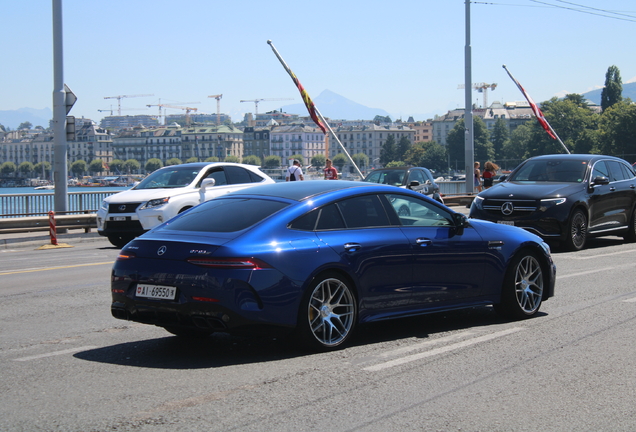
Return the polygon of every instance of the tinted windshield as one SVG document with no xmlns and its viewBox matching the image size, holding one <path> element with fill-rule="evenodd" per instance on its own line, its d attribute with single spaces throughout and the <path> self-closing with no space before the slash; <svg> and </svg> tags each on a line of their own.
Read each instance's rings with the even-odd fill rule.
<svg viewBox="0 0 636 432">
<path fill-rule="evenodd" d="M 274 201 L 257 199 L 215 199 L 202 204 L 194 208 L 166 226 L 167 230 L 213 232 L 236 232 L 248 228 L 287 206 L 288 204 Z"/>
<path fill-rule="evenodd" d="M 579 183 L 584 180 L 588 164 L 587 160 L 563 160 L 539 159 L 529 161 L 523 165 L 515 172 L 510 176 L 509 181 L 513 181 L 522 182 L 526 181 L 531 182 L 566 182 Z"/>
<path fill-rule="evenodd" d="M 169 188 L 178 188 L 190 185 L 196 177 L 201 168 L 183 167 L 175 166 L 155 171 L 143 180 L 134 188 L 135 190 L 146 189 Z"/>
</svg>

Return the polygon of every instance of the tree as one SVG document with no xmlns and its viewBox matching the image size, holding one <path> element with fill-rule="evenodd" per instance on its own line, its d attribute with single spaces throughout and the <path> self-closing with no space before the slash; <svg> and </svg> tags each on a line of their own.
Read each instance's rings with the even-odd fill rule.
<svg viewBox="0 0 636 432">
<path fill-rule="evenodd" d="M 501 155 L 497 158 L 501 163 L 501 168 L 512 168 L 525 159 L 529 147 L 529 143 L 532 138 L 532 122 L 529 121 L 515 128 L 512 132 L 509 140 L 503 146 Z"/>
<path fill-rule="evenodd" d="M 386 140 L 382 145 L 380 152 L 380 163 L 384 166 L 390 162 L 396 159 L 397 153 L 397 145 L 393 134 L 389 134 Z"/>
<path fill-rule="evenodd" d="M 368 167 L 369 163 L 369 158 L 366 154 L 362 153 L 357 153 L 351 156 L 354 162 L 358 167 L 361 171 L 364 167 Z"/>
<path fill-rule="evenodd" d="M 34 166 L 31 162 L 27 161 L 23 161 L 18 167 L 18 171 L 24 175 L 24 176 L 28 176 L 33 170 Z"/>
<path fill-rule="evenodd" d="M 139 162 L 135 159 L 129 159 L 124 162 L 123 169 L 129 174 L 130 174 L 134 171 L 139 171 L 141 166 Z"/>
<path fill-rule="evenodd" d="M 320 154 L 313 156 L 311 160 L 311 165 L 318 168 L 324 167 L 326 164 L 326 156 L 321 154 Z"/>
<path fill-rule="evenodd" d="M 405 163 L 402 161 L 390 161 L 386 166 L 387 168 L 396 167 L 401 167 L 405 166 Z"/>
<path fill-rule="evenodd" d="M 619 156 L 636 153 L 636 143 L 634 140 L 634 132 L 636 129 L 636 106 L 629 101 L 622 101 L 613 105 L 603 112 L 600 118 L 599 125 L 599 153 Z"/>
<path fill-rule="evenodd" d="M 161 160 L 157 158 L 150 158 L 146 163 L 144 167 L 145 171 L 149 173 L 153 172 L 162 167 L 163 167 L 163 164 Z"/>
<path fill-rule="evenodd" d="M 605 86 L 601 93 L 601 109 L 604 111 L 622 100 L 622 82 L 619 69 L 614 64 L 608 68 L 606 75 Z"/>
<path fill-rule="evenodd" d="M 211 156 L 213 157 L 209 157 L 205 159 L 205 162 L 219 162 L 219 158 L 215 156 Z"/>
<path fill-rule="evenodd" d="M 27 121 L 22 123 L 18 126 L 18 130 L 25 129 L 29 130 L 34 126 L 29 122 Z"/>
<path fill-rule="evenodd" d="M 42 173 L 43 178 L 44 177 L 49 177 L 51 169 L 51 165 L 49 161 L 46 161 L 35 164 L 34 169 L 34 171 L 38 173 Z"/>
<path fill-rule="evenodd" d="M 281 166 L 281 160 L 280 156 L 274 155 L 269 155 L 271 156 L 266 156 L 264 162 L 264 166 L 267 168 L 277 168 Z"/>
<path fill-rule="evenodd" d="M 225 162 L 238 163 L 240 163 L 240 158 L 236 156 L 232 155 L 230 155 L 225 158 Z"/>
<path fill-rule="evenodd" d="M 70 170 L 75 176 L 80 177 L 87 171 L 87 163 L 83 160 L 77 160 L 71 164 L 70 169 Z"/>
<path fill-rule="evenodd" d="M 504 145 L 508 141 L 509 137 L 509 131 L 508 126 L 505 120 L 501 118 L 498 118 L 494 126 L 490 138 L 491 143 L 492 141 L 495 159 L 499 159 L 501 157 Z"/>
<path fill-rule="evenodd" d="M 243 158 L 243 163 L 246 164 L 257 166 L 261 166 L 261 160 L 258 156 L 254 155 L 248 155 Z"/>
<path fill-rule="evenodd" d="M 185 163 L 194 163 L 199 161 L 199 158 L 195 157 L 191 157 L 187 159 Z"/>
<path fill-rule="evenodd" d="M 376 115 L 373 120 L 373 122 L 377 125 L 379 125 L 381 123 L 391 123 L 392 121 L 390 117 L 391 116 L 386 116 Z"/>
<path fill-rule="evenodd" d="M 117 173 L 121 173 L 122 169 L 123 169 L 124 161 L 123 161 L 119 159 L 113 159 L 109 165 L 110 168 L 112 172 Z"/>
<path fill-rule="evenodd" d="M 342 172 L 342 171 L 344 167 L 349 161 L 349 160 L 346 155 L 342 153 L 338 153 L 333 159 L 332 162 L 334 166 L 338 168 L 338 171 Z"/>
<path fill-rule="evenodd" d="M 90 163 L 88 167 L 88 171 L 94 174 L 104 171 L 104 167 L 103 160 L 101 159 L 95 159 L 90 162 Z"/>
<path fill-rule="evenodd" d="M 447 149 L 450 159 L 451 165 L 455 164 L 458 169 L 465 168 L 465 133 L 464 118 L 456 123 L 454 127 L 449 133 L 447 137 Z M 494 160 L 494 151 L 492 143 L 489 140 L 489 133 L 483 120 L 479 117 L 475 116 L 473 119 L 473 124 L 474 132 L 473 136 L 474 146 L 474 161 L 483 161 Z M 469 169 L 472 171 L 472 167 Z"/>
<path fill-rule="evenodd" d="M 166 161 L 166 166 L 178 165 L 182 164 L 182 161 L 178 158 L 174 157 L 169 159 Z"/>
<path fill-rule="evenodd" d="M 395 159 L 400 160 L 404 160 L 405 155 L 412 145 L 411 141 L 405 136 L 402 136 L 398 142 L 397 145 L 396 150 L 396 154 L 394 158 Z"/>
<path fill-rule="evenodd" d="M 420 142 L 413 145 L 406 154 L 405 161 L 409 165 L 425 167 L 435 171 L 446 171 L 448 162 L 446 148 L 443 146 L 433 141 L 429 141 L 427 142 Z"/>
<path fill-rule="evenodd" d="M 8 175 L 16 172 L 17 168 L 14 162 L 8 161 L 3 163 L 0 167 L 0 172 L 5 175 Z"/>
</svg>

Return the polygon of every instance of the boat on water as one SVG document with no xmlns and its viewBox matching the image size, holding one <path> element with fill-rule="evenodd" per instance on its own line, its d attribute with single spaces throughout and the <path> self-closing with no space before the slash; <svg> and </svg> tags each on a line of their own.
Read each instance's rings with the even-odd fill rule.
<svg viewBox="0 0 636 432">
<path fill-rule="evenodd" d="M 43 186 L 38 186 L 33 189 L 35 190 L 51 190 L 55 189 L 55 186 L 53 185 L 41 185 Z"/>
</svg>

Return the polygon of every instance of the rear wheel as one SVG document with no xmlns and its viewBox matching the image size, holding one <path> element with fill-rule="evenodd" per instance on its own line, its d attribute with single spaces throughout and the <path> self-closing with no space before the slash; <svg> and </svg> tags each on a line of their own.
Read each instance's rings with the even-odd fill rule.
<svg viewBox="0 0 636 432">
<path fill-rule="evenodd" d="M 586 242 L 588 227 L 588 223 L 587 218 L 583 211 L 577 209 L 573 214 L 569 222 L 568 227 L 566 241 L 566 246 L 568 250 L 575 251 L 582 250 L 584 247 Z"/>
<path fill-rule="evenodd" d="M 356 299 L 349 281 L 341 275 L 333 272 L 329 272 L 321 275 L 313 282 L 304 297 L 299 310 L 297 331 L 302 343 L 313 349 L 324 351 L 335 349 L 343 345 L 350 337 L 354 329 L 357 312 Z"/>
<path fill-rule="evenodd" d="M 130 235 L 110 234 L 112 235 L 108 235 L 108 239 L 111 244 L 118 248 L 122 248 L 128 243 L 134 239 L 135 237 L 134 235 Z"/>
<path fill-rule="evenodd" d="M 523 251 L 512 260 L 506 274 L 502 291 L 502 296 L 500 304 L 495 305 L 495 310 L 500 314 L 508 318 L 517 319 L 529 318 L 537 313 L 542 302 L 544 281 L 543 272 L 539 260 L 533 252 L 529 251 Z"/>
</svg>

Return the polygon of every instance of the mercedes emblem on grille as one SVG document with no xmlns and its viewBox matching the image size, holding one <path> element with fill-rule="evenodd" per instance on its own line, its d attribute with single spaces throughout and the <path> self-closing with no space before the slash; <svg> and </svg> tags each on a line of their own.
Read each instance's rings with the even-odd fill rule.
<svg viewBox="0 0 636 432">
<path fill-rule="evenodd" d="M 118 210 L 123 212 L 124 211 L 126 210 L 126 205 L 120 205 L 118 208 Z"/>
<path fill-rule="evenodd" d="M 501 207 L 501 211 L 504 215 L 508 216 L 512 214 L 514 210 L 514 206 L 512 202 L 505 202 Z"/>
<path fill-rule="evenodd" d="M 165 254 L 166 250 L 167 252 L 167 248 L 164 244 L 164 246 L 162 246 L 157 250 L 157 254 L 160 256 L 164 254 Z"/>
</svg>

